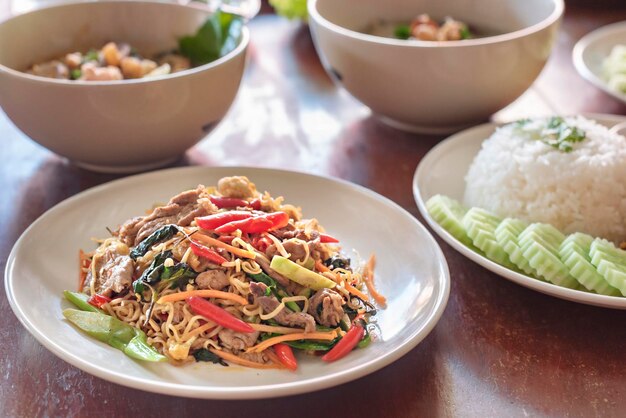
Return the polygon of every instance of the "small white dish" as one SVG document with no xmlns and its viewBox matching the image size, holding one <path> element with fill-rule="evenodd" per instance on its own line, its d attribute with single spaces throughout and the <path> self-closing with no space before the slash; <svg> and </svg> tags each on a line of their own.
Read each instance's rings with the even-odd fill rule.
<svg viewBox="0 0 626 418">
<path fill-rule="evenodd" d="M 482 142 L 493 133 L 497 125 L 492 123 L 488 123 L 463 131 L 448 138 L 429 151 L 419 164 L 413 179 L 413 192 L 419 210 L 432 229 L 445 241 L 456 250 L 466 257 L 489 270 L 511 281 L 539 292 L 567 300 L 590 305 L 618 309 L 626 309 L 626 298 L 607 296 L 560 287 L 550 283 L 541 281 L 508 269 L 471 250 L 460 242 L 438 224 L 429 214 L 425 205 L 426 201 L 435 194 L 443 194 L 463 202 L 465 186 L 465 177 L 471 163 L 480 149 Z M 613 115 L 595 115 L 591 114 L 586 116 L 606 126 L 610 127 L 626 120 L 626 118 Z"/>
<path fill-rule="evenodd" d="M 626 21 L 616 23 L 604 26 L 586 35 L 577 42 L 572 53 L 572 58 L 576 69 L 582 77 L 610 95 L 623 102 L 626 103 L 626 94 L 609 88 L 606 80 L 603 75 L 602 66 L 604 59 L 608 57 L 613 47 L 619 44 L 626 44 Z"/>
<path fill-rule="evenodd" d="M 33 223 L 16 243 L 7 261 L 5 284 L 7 297 L 15 314 L 36 339 L 60 358 L 87 372 L 112 382 L 142 390 L 187 397 L 222 399 L 266 398 L 309 392 L 341 384 L 373 372 L 395 361 L 416 346 L 434 327 L 444 310 L 450 289 L 449 273 L 445 259 L 435 240 L 413 216 L 391 201 L 367 189 L 344 181 L 287 171 L 256 168 L 224 167 L 220 168 L 192 167 L 166 170 L 130 177 L 87 190 L 55 206 Z M 151 364 L 134 361 L 121 352 L 86 335 L 63 319 L 62 309 L 71 305 L 63 299 L 62 290 L 76 288 L 78 271 L 77 254 L 79 248 L 90 249 L 94 245 L 90 238 L 106 236 L 106 226 L 114 228 L 127 219 L 141 213 L 155 202 L 164 202 L 180 191 L 202 184 L 215 184 L 220 177 L 236 174 L 248 176 L 260 189 L 284 196 L 288 202 L 302 206 L 305 216 L 317 217 L 328 231 L 340 239 L 344 249 L 349 254 L 354 247 L 365 258 L 371 253 L 378 255 L 376 283 L 388 301 L 388 307 L 376 315 L 382 337 L 365 349 L 359 350 L 336 362 L 327 364 L 315 357 L 300 356 L 298 372 L 247 369 L 233 365 L 227 368 L 205 363 L 197 363 L 179 367 L 161 363 Z"/>
</svg>

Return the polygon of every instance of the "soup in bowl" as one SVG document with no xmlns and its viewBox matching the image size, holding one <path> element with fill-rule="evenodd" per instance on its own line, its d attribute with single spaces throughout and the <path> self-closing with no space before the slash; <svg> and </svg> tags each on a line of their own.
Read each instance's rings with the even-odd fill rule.
<svg viewBox="0 0 626 418">
<path fill-rule="evenodd" d="M 14 17 L 0 24 L 0 105 L 14 124 L 34 141 L 81 166 L 99 171 L 122 172 L 138 171 L 164 165 L 177 159 L 186 150 L 205 137 L 225 115 L 234 100 L 243 74 L 249 37 L 248 29 L 243 27 L 227 52 L 207 63 L 194 64 L 175 72 L 171 71 L 174 64 L 169 64 L 170 71 L 141 78 L 86 80 L 83 74 L 94 61 L 79 61 L 76 68 L 84 72 L 73 80 L 70 74 L 56 79 L 32 73 L 33 65 L 66 58 L 67 54 L 79 52 L 86 56 L 91 49 L 114 43 L 120 55 L 125 45 L 130 45 L 144 57 L 154 57 L 180 48 L 180 39 L 193 36 L 212 14 L 205 9 L 175 4 L 144 1 L 101 1 L 66 4 L 42 9 Z M 104 60 L 97 69 L 109 67 L 105 57 L 98 56 L 95 61 Z M 152 71 L 163 65 L 156 61 Z"/>
<path fill-rule="evenodd" d="M 564 6 L 563 0 L 483 0 L 471 2 L 448 0 L 390 0 L 382 2 L 377 0 L 308 0 L 310 27 L 318 53 L 326 70 L 336 81 L 387 123 L 405 130 L 436 133 L 451 132 L 483 120 L 512 102 L 528 89 L 543 68 L 553 47 Z M 461 39 L 422 39 L 410 32 L 412 19 L 425 14 L 442 27 L 450 16 L 470 29 L 470 35 Z M 403 32 L 407 39 L 398 39 L 395 32 L 398 25 L 410 26 Z"/>
</svg>

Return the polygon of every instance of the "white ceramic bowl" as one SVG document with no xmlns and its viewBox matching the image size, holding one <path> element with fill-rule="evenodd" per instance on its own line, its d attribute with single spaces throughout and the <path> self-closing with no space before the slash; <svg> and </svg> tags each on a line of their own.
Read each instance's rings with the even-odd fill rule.
<svg viewBox="0 0 626 418">
<path fill-rule="evenodd" d="M 551 52 L 564 8 L 563 0 L 480 0 L 470 1 L 448 0 L 309 0 L 308 5 L 310 26 L 317 50 L 327 71 L 355 97 L 369 107 L 385 121 L 397 127 L 408 130 L 433 133 L 453 131 L 487 118 L 519 97 L 533 82 L 539 74 Z M 427 13 L 437 20 L 450 16 L 480 30 L 498 34 L 488 37 L 459 41 L 441 42 L 391 39 L 362 33 L 375 21 L 405 22 L 422 13 Z"/>
<path fill-rule="evenodd" d="M 610 54 L 614 46 L 621 44 L 626 44 L 626 22 L 622 21 L 599 28 L 581 38 L 576 44 L 572 52 L 572 56 L 575 67 L 581 76 L 602 90 L 625 103 L 626 103 L 626 93 L 611 89 L 603 72 L 603 62 Z"/>
<path fill-rule="evenodd" d="M 242 77 L 249 38 L 248 30 L 244 28 L 239 45 L 230 53 L 214 62 L 171 75 L 146 79 L 100 82 L 59 80 L 39 77 L 21 72 L 33 64 L 45 61 L 75 50 L 83 51 L 100 47 L 109 41 L 127 42 L 147 56 L 176 47 L 178 37 L 195 33 L 210 13 L 200 8 L 174 4 L 139 1 L 105 1 L 75 3 L 46 8 L 14 17 L 0 24 L 0 105 L 17 127 L 36 142 L 84 167 L 100 171 L 119 172 L 138 171 L 166 164 L 178 158 L 183 152 L 206 136 L 224 116 L 235 98 Z"/>
</svg>

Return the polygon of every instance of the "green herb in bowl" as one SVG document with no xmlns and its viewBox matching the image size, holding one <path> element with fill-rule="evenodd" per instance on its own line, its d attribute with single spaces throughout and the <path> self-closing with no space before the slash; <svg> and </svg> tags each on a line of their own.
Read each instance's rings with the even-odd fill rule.
<svg viewBox="0 0 626 418">
<path fill-rule="evenodd" d="M 179 50 L 181 54 L 189 59 L 194 66 L 202 65 L 213 61 L 233 50 L 236 46 L 240 36 L 243 25 L 243 20 L 241 16 L 223 12 L 217 11 L 210 16 L 194 35 L 190 36 L 186 36 L 179 39 Z"/>
</svg>

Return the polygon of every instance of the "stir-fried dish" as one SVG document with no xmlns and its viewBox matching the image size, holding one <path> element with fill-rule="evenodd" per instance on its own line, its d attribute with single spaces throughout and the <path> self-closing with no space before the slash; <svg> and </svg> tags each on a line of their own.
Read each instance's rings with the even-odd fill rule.
<svg viewBox="0 0 626 418">
<path fill-rule="evenodd" d="M 213 187 L 200 186 L 172 197 L 168 203 L 127 221 L 107 238 L 99 241 L 95 251 L 80 254 L 81 280 L 79 293 L 65 292 L 67 298 L 80 309 L 65 309 L 64 316 L 82 330 L 138 359 L 152 361 L 170 361 L 177 364 L 196 361 L 209 361 L 226 365 L 230 363 L 259 368 L 298 368 L 294 350 L 321 355 L 323 361 L 333 361 L 369 344 L 372 339 L 371 320 L 377 306 L 384 307 L 385 299 L 374 287 L 374 256 L 362 265 L 354 266 L 340 251 L 337 239 L 327 234 L 317 220 L 303 218 L 300 208 L 284 203 L 282 197 L 274 198 L 267 192 L 259 194 L 254 184 L 245 177 L 224 177 Z"/>
<path fill-rule="evenodd" d="M 141 56 L 130 44 L 110 42 L 97 50 L 93 49 L 87 52 L 72 52 L 50 61 L 33 65 L 27 72 L 34 75 L 51 78 L 91 81 L 108 81 L 159 76 L 174 73 L 191 68 L 190 60 L 181 54 L 173 52 L 165 53 L 151 59 Z"/>
</svg>

